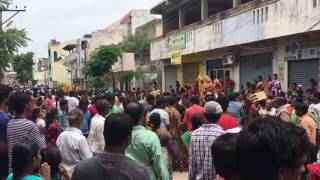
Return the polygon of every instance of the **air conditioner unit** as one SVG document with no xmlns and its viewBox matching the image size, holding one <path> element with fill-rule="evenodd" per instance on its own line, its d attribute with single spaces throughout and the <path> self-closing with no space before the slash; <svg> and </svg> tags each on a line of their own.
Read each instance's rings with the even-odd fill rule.
<svg viewBox="0 0 320 180">
<path fill-rule="evenodd" d="M 236 57 L 234 55 L 230 54 L 226 55 L 223 57 L 223 66 L 229 66 L 234 64 L 236 59 Z"/>
</svg>

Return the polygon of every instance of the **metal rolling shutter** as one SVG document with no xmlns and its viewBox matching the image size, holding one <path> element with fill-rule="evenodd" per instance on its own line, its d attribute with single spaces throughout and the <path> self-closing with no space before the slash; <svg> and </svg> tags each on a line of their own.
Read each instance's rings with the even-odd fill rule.
<svg viewBox="0 0 320 180">
<path fill-rule="evenodd" d="M 303 86 L 303 90 L 306 90 L 310 85 L 309 80 L 313 78 L 314 79 L 317 81 L 318 81 L 319 68 L 319 59 L 310 59 L 306 60 L 300 60 L 288 61 L 288 73 L 289 79 L 288 77 L 289 82 L 289 86 L 294 82 Z"/>
<path fill-rule="evenodd" d="M 264 80 L 268 75 L 272 75 L 273 71 L 272 66 L 273 53 L 264 53 L 262 54 L 252 55 L 248 56 L 244 56 L 240 57 L 240 83 L 244 85 L 245 83 L 250 82 L 250 83 L 259 76 L 263 76 Z M 256 64 L 260 64 L 258 63 L 263 63 L 258 66 L 256 66 Z"/>
<path fill-rule="evenodd" d="M 168 65 L 170 66 L 165 66 L 165 89 L 168 93 L 170 90 L 170 86 L 171 84 L 173 88 L 175 88 L 177 79 L 177 66 L 175 65 Z"/>
</svg>

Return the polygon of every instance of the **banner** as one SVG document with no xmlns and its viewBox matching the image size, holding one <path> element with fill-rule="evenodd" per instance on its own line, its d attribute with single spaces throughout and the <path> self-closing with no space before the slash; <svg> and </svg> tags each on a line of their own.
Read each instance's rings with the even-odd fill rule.
<svg viewBox="0 0 320 180">
<path fill-rule="evenodd" d="M 175 35 L 169 36 L 168 42 L 169 46 L 169 51 L 181 50 L 186 48 L 186 34 L 185 32 L 181 32 L 176 34 Z"/>
<path fill-rule="evenodd" d="M 171 64 L 173 64 L 178 65 L 182 63 L 182 57 L 181 50 L 175 50 L 177 51 L 172 51 L 170 54 L 171 60 Z"/>
</svg>

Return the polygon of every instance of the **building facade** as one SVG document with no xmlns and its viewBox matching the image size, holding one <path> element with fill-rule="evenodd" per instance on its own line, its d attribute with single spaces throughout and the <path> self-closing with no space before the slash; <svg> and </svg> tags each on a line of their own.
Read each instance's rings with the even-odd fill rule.
<svg viewBox="0 0 320 180">
<path fill-rule="evenodd" d="M 41 58 L 37 59 L 33 67 L 33 71 L 32 73 L 34 82 L 35 80 L 36 85 L 42 85 L 46 84 L 47 74 L 48 62 L 49 62 L 48 58 Z"/>
<path fill-rule="evenodd" d="M 62 43 L 59 43 L 61 42 L 55 40 L 51 40 L 49 43 L 48 48 L 48 62 L 47 73 L 45 81 L 45 85 L 47 85 L 50 87 L 54 87 L 60 84 L 69 84 L 69 86 L 72 82 L 71 79 L 71 70 L 65 64 L 65 58 L 69 55 L 68 51 L 64 50 L 65 47 L 76 44 L 76 40 L 69 40 Z"/>
<path fill-rule="evenodd" d="M 83 74 L 83 70 L 82 70 L 87 59 L 87 46 L 91 39 L 91 35 L 85 35 L 84 37 L 76 40 L 74 44 L 69 44 L 66 46 L 62 48 L 70 53 L 65 57 L 64 64 L 66 66 L 70 69 L 71 77 L 71 81 L 72 85 L 74 85 L 78 86 L 82 88 L 85 88 L 85 75 Z"/>
<path fill-rule="evenodd" d="M 136 87 L 139 87 L 148 90 L 152 90 L 153 86 L 154 81 L 155 82 L 160 85 L 161 85 L 161 77 L 162 77 L 160 61 L 151 61 L 150 57 L 150 53 L 148 52 L 149 53 L 135 54 L 134 58 L 135 60 L 135 67 L 136 71 L 142 72 L 144 78 L 136 80 Z M 149 40 L 150 40 L 157 37 L 162 35 L 163 33 L 162 20 L 161 18 L 157 18 L 145 24 L 140 26 L 136 29 L 136 33 L 138 33 L 146 35 Z"/>
<path fill-rule="evenodd" d="M 187 1 L 167 0 L 157 5 L 151 9 L 151 13 L 163 15 L 163 35 L 154 39 L 151 44 L 151 61 L 161 61 L 165 64 L 163 74 L 163 90 L 167 90 L 177 79 L 181 84 L 191 86 L 195 84 L 198 76 L 206 74 L 223 82 L 227 74 L 236 82 L 236 90 L 242 85 L 251 82 L 259 76 L 266 78 L 274 73 L 278 74 L 285 91 L 293 81 L 308 87 L 308 78 L 319 80 L 319 61 L 320 57 L 319 34 L 320 26 L 318 14 L 320 10 L 320 2 L 316 0 L 236 0 L 232 1 L 216 0 Z M 302 76 L 296 74 L 299 68 Z M 300 70 L 305 67 L 308 71 Z"/>
<path fill-rule="evenodd" d="M 116 46 L 120 45 L 124 38 L 130 35 L 135 33 L 137 28 L 142 25 L 153 20 L 156 16 L 150 14 L 149 10 L 132 10 L 127 14 L 119 20 L 101 30 L 98 30 L 92 33 L 92 37 L 90 42 L 88 44 L 88 55 L 90 55 L 98 48 L 103 45 L 112 45 Z M 132 70 L 135 71 L 135 60 L 133 53 L 122 53 L 121 57 L 120 57 L 118 62 L 112 67 L 116 81 L 116 88 L 123 89 L 123 84 L 119 80 L 122 75 L 127 72 Z M 109 85 L 110 83 L 111 77 L 109 77 Z M 133 87 L 135 84 L 130 85 Z"/>
</svg>

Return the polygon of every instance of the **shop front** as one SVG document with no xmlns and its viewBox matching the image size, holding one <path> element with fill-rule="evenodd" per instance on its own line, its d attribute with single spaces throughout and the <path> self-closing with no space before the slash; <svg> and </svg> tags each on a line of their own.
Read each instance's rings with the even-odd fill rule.
<svg viewBox="0 0 320 180">
<path fill-rule="evenodd" d="M 305 37 L 293 37 L 289 39 L 283 39 L 282 53 L 284 53 L 284 61 L 287 65 L 287 72 L 288 82 L 287 86 L 289 89 L 291 84 L 296 83 L 299 85 L 302 85 L 302 88 L 305 92 L 310 86 L 310 79 L 314 79 L 319 85 L 320 68 L 319 70 L 320 60 L 320 39 L 312 37 L 307 36 Z"/>
<path fill-rule="evenodd" d="M 217 59 L 213 60 L 207 60 L 206 63 L 206 73 L 210 78 L 214 80 L 217 79 L 221 82 L 224 82 L 225 80 L 226 75 L 229 75 L 227 76 L 231 77 L 232 69 L 231 67 L 227 67 L 223 65 L 223 60 L 221 59 Z"/>
<path fill-rule="evenodd" d="M 166 92 L 170 92 L 170 84 L 174 89 L 176 86 L 176 82 L 178 79 L 178 65 L 167 65 L 164 67 L 165 83 L 165 90 Z"/>
<path fill-rule="evenodd" d="M 198 54 L 193 54 L 187 55 L 182 57 L 182 64 L 181 68 L 180 73 L 182 77 L 181 79 L 183 79 L 182 84 L 190 87 L 194 86 L 197 82 L 198 78 L 198 76 L 204 74 L 204 65 L 203 63 L 204 59 L 204 55 L 201 53 L 196 53 Z"/>
<path fill-rule="evenodd" d="M 317 83 L 318 82 L 319 72 L 319 59 L 306 59 L 302 60 L 292 60 L 288 61 L 288 77 L 289 85 L 293 83 L 296 83 L 302 85 L 302 87 L 305 91 L 308 87 L 309 89 L 310 84 L 309 80 L 311 79 L 315 79 Z"/>
<path fill-rule="evenodd" d="M 273 74 L 273 53 L 271 52 L 266 52 L 268 53 L 254 54 L 255 55 L 241 56 L 239 57 L 240 71 L 240 82 L 243 86 L 244 85 L 248 82 L 252 83 L 258 76 L 262 76 L 264 80 L 265 79 L 269 76 Z"/>
</svg>

